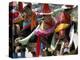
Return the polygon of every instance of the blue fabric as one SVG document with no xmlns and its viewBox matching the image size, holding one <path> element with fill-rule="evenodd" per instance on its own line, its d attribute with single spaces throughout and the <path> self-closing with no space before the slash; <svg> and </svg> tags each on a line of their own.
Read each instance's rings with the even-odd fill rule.
<svg viewBox="0 0 80 60">
<path fill-rule="evenodd" d="M 45 46 L 42 42 L 41 44 L 41 48 L 42 50 L 46 47 Z"/>
<path fill-rule="evenodd" d="M 27 26 L 31 23 L 29 19 L 28 22 L 26 19 L 23 23 L 23 27 L 26 26 Z"/>
</svg>

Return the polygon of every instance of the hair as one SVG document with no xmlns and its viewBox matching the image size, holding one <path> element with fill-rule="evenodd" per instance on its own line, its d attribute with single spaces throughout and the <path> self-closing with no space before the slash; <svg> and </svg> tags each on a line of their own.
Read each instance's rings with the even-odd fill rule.
<svg viewBox="0 0 80 60">
<path fill-rule="evenodd" d="M 32 5 L 31 3 L 28 3 L 28 5 L 24 7 L 24 12 L 25 12 L 30 9 L 31 11 Z"/>
</svg>

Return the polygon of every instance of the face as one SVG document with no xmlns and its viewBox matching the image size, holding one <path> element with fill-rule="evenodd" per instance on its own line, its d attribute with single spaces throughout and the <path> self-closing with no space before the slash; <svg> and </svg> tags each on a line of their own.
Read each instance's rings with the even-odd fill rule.
<svg viewBox="0 0 80 60">
<path fill-rule="evenodd" d="M 51 16 L 49 15 L 45 16 L 44 17 L 45 22 L 46 21 L 51 19 Z"/>
</svg>

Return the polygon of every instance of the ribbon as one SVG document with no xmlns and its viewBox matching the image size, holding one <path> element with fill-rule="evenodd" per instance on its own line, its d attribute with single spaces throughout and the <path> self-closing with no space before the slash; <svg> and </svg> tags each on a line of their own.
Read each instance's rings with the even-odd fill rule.
<svg viewBox="0 0 80 60">
<path fill-rule="evenodd" d="M 40 54 L 40 37 L 37 37 L 37 41 L 36 52 L 36 53 L 37 58 Z"/>
</svg>

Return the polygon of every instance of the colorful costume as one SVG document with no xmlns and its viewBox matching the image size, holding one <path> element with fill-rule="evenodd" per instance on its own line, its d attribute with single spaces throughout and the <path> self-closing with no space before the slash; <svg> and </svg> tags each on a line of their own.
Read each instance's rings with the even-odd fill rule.
<svg viewBox="0 0 80 60">
<path fill-rule="evenodd" d="M 43 38 L 44 39 L 47 35 L 47 38 L 50 34 L 51 33 L 52 33 L 54 29 L 54 25 L 55 25 L 53 20 L 51 16 L 51 14 L 47 14 L 45 13 L 50 13 L 51 11 L 51 10 L 48 4 L 44 4 L 42 7 L 42 10 L 44 19 L 41 24 L 40 28 L 35 31 L 35 33 L 37 36 L 37 41 L 36 52 L 36 56 L 39 56 L 40 55 L 40 51 L 44 49 L 43 48 L 47 47 L 48 46 L 44 44 L 46 41 L 43 43 L 42 41 L 41 43 L 41 38 Z M 46 15 L 45 16 L 45 14 L 46 14 Z M 43 46 L 42 47 L 42 45 L 43 45 Z"/>
</svg>

